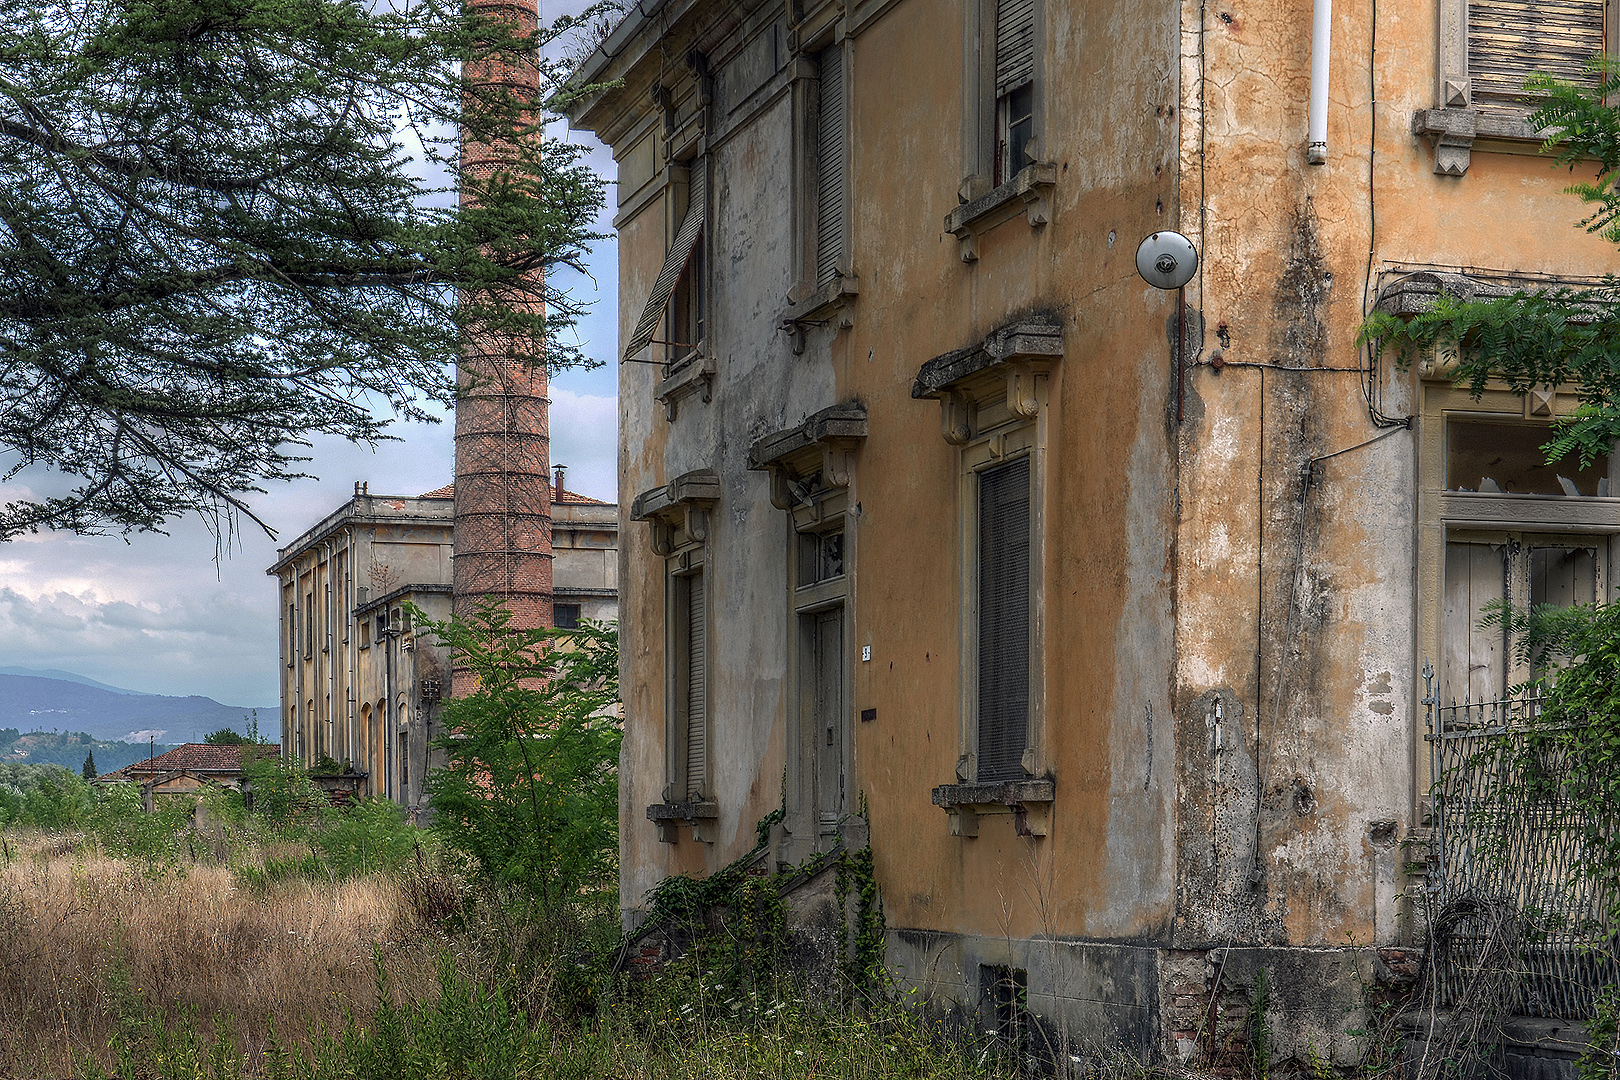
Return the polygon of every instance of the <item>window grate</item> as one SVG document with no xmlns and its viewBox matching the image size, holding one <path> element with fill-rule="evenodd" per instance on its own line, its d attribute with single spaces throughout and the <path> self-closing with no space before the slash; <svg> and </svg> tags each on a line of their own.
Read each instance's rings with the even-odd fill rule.
<svg viewBox="0 0 1620 1080">
<path fill-rule="evenodd" d="M 977 779 L 983 783 L 1023 778 L 1022 760 L 1028 737 L 1030 663 L 1030 460 L 1026 457 L 979 474 L 978 565 L 978 696 Z"/>
</svg>

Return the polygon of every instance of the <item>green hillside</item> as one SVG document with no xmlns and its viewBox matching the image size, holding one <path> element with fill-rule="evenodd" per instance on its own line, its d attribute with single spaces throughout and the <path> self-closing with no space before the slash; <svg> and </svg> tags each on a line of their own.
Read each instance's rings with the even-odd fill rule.
<svg viewBox="0 0 1620 1080">
<path fill-rule="evenodd" d="M 96 739 L 84 732 L 22 732 L 16 728 L 0 728 L 0 763 L 56 764 L 80 773 L 87 754 L 93 753 L 97 773 L 104 774 L 146 758 L 152 753 L 161 754 L 174 748 L 174 744 L 131 743 Z"/>
</svg>

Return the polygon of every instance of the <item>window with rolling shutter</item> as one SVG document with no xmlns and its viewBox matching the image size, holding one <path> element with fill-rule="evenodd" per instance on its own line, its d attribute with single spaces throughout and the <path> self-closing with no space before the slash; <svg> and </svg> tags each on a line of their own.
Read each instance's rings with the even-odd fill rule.
<svg viewBox="0 0 1620 1080">
<path fill-rule="evenodd" d="M 706 618 L 702 573 L 696 573 L 678 579 L 684 619 L 685 642 L 683 672 L 684 685 L 680 689 L 684 707 L 685 777 L 684 794 L 687 801 L 700 801 L 705 794 L 707 751 L 706 669 Z"/>
<path fill-rule="evenodd" d="M 661 267 L 660 273 L 649 296 L 641 317 L 622 354 L 625 359 L 631 358 L 652 342 L 664 319 L 666 308 L 680 283 L 694 262 L 693 254 L 698 247 L 706 216 L 706 162 L 701 157 L 690 166 L 687 209 Z M 690 272 L 701 278 L 701 267 L 694 267 Z"/>
<path fill-rule="evenodd" d="M 822 51 L 817 58 L 817 88 L 815 177 L 816 181 L 816 283 L 819 287 L 835 278 L 844 255 L 844 242 L 846 146 L 845 100 L 841 46 L 835 45 Z"/>
<path fill-rule="evenodd" d="M 1031 554 L 1030 459 L 1026 457 L 981 472 L 978 477 L 977 748 L 977 778 L 980 783 L 1013 780 L 1023 778 L 1022 758 L 1028 742 L 1030 699 L 1030 562 Z"/>
<path fill-rule="evenodd" d="M 995 79 L 997 97 L 1003 96 L 1015 88 L 1033 81 L 1034 61 L 1034 0 L 1000 0 L 996 7 L 995 30 Z"/>
<path fill-rule="evenodd" d="M 996 144 L 993 181 L 997 186 L 1010 180 L 1029 162 L 1028 150 L 1034 133 L 1034 0 L 1000 0 L 996 6 L 995 41 Z"/>
<path fill-rule="evenodd" d="M 1524 96 L 1524 82 L 1531 73 L 1547 73 L 1563 80 L 1595 84 L 1595 78 L 1584 69 L 1588 59 L 1606 49 L 1605 19 L 1607 0 L 1468 0 L 1468 71 L 1474 105 L 1486 113 L 1518 118 L 1530 107 Z"/>
</svg>

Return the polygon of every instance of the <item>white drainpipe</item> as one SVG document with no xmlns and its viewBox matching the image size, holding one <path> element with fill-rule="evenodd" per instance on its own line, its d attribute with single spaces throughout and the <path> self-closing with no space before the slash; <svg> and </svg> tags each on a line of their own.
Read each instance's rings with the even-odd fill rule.
<svg viewBox="0 0 1620 1080">
<path fill-rule="evenodd" d="M 1325 164 L 1327 159 L 1327 115 L 1331 36 L 1332 0 L 1314 0 L 1312 35 L 1312 49 L 1307 162 L 1312 165 Z"/>
</svg>

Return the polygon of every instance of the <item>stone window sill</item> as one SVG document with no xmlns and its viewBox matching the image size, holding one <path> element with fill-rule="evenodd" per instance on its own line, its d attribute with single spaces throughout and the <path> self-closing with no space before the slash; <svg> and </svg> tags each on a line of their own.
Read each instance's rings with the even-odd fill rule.
<svg viewBox="0 0 1620 1080">
<path fill-rule="evenodd" d="M 678 827 L 688 825 L 692 827 L 694 840 L 701 842 L 712 842 L 712 836 L 704 836 L 706 828 L 711 828 L 719 815 L 717 802 L 708 801 L 674 803 L 660 803 L 647 806 L 646 816 L 657 825 L 660 842 L 673 843 L 678 840 Z"/>
<path fill-rule="evenodd" d="M 665 406 L 667 419 L 673 422 L 677 414 L 679 400 L 696 393 L 701 393 L 701 399 L 706 404 L 712 400 L 712 386 L 716 368 L 712 355 L 700 354 L 685 359 L 657 384 L 654 397 Z"/>
<path fill-rule="evenodd" d="M 791 335 L 794 356 L 802 355 L 805 350 L 805 330 L 810 326 L 833 324 L 839 329 L 847 329 L 853 326 L 853 302 L 858 293 L 858 278 L 839 275 L 800 301 L 793 303 L 781 317 L 780 326 Z"/>
<path fill-rule="evenodd" d="M 980 816 L 996 814 L 1012 814 L 1017 834 L 1021 836 L 1045 836 L 1048 832 L 1055 785 L 1050 777 L 994 783 L 958 783 L 934 787 L 932 794 L 932 803 L 946 810 L 950 817 L 951 831 L 953 836 L 977 837 Z"/>
<path fill-rule="evenodd" d="M 1462 176 L 1469 167 L 1472 149 L 1493 150 L 1525 154 L 1538 153 L 1544 137 L 1522 119 L 1502 117 L 1464 106 L 1420 110 L 1413 116 L 1413 131 L 1415 135 L 1428 137 L 1434 146 L 1434 173 L 1441 175 Z"/>
<path fill-rule="evenodd" d="M 945 229 L 959 239 L 961 259 L 965 262 L 977 261 L 978 256 L 978 236 L 1023 212 L 1032 228 L 1044 225 L 1051 219 L 1051 196 L 1057 177 L 1057 165 L 1038 162 L 1026 167 L 1010 180 L 980 197 L 957 207 L 945 216 Z"/>
</svg>

